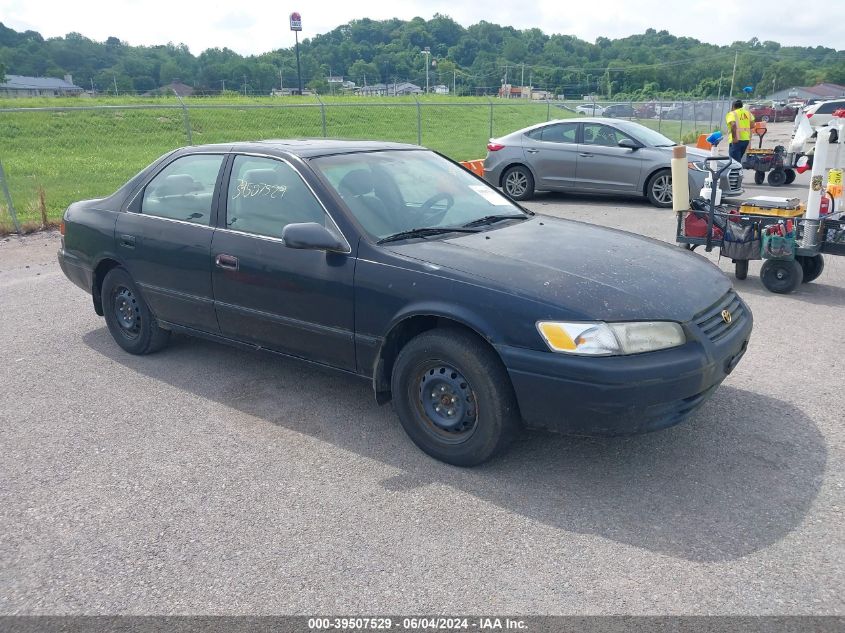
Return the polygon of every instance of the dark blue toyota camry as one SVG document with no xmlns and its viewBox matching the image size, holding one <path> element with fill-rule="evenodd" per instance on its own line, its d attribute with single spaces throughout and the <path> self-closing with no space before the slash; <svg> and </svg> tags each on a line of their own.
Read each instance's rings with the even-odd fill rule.
<svg viewBox="0 0 845 633">
<path fill-rule="evenodd" d="M 421 147 L 381 142 L 275 140 L 182 148 L 161 157 L 109 197 L 72 203 L 64 215 L 60 264 L 67 277 L 92 295 L 94 310 L 104 318 L 117 344 L 131 354 L 149 354 L 162 348 L 175 331 L 322 364 L 370 380 L 378 403 L 392 401 L 406 433 L 421 449 L 439 460 L 462 466 L 476 465 L 499 453 L 524 426 L 578 434 L 628 434 L 664 428 L 684 420 L 707 399 L 746 353 L 753 317 L 725 274 L 700 256 L 637 235 L 530 213 L 454 162 Z"/>
</svg>

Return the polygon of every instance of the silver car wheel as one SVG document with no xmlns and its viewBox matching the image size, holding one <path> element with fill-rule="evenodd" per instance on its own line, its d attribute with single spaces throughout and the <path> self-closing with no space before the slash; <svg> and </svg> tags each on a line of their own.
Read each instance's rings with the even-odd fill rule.
<svg viewBox="0 0 845 633">
<path fill-rule="evenodd" d="M 671 176 L 667 175 L 662 175 L 656 178 L 655 178 L 652 184 L 652 193 L 655 200 L 662 204 L 668 204 L 672 202 L 672 187 Z"/>
<path fill-rule="evenodd" d="M 524 195 L 527 189 L 528 184 L 526 176 L 518 171 L 513 171 L 507 175 L 505 182 L 505 189 L 508 194 L 512 196 L 517 197 Z"/>
</svg>

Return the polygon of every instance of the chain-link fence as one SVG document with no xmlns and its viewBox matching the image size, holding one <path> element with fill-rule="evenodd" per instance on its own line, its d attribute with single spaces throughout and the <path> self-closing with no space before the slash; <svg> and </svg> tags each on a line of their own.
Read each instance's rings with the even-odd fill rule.
<svg viewBox="0 0 845 633">
<path fill-rule="evenodd" d="M 279 138 L 328 137 L 335 138 L 388 140 L 426 145 L 459 161 L 485 157 L 487 140 L 546 120 L 595 115 L 633 120 L 659 131 L 675 142 L 693 142 L 698 134 L 724 127 L 724 117 L 729 108 L 727 101 L 669 102 L 566 102 L 494 99 L 434 101 L 390 99 L 374 102 L 354 98 L 329 102 L 216 104 L 201 100 L 166 104 L 28 108 L 0 108 L 0 156 L 13 205 L 22 224 L 31 226 L 57 220 L 71 201 L 108 195 L 162 153 L 183 145 Z M 0 231 L 13 230 L 8 199 L 0 194 Z"/>
</svg>

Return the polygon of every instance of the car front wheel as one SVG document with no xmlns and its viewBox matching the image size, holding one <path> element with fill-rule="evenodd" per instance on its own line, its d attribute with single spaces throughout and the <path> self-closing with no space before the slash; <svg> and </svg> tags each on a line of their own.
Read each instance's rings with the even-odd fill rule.
<svg viewBox="0 0 845 633">
<path fill-rule="evenodd" d="M 658 171 L 651 176 L 646 186 L 646 191 L 649 201 L 655 206 L 662 208 L 668 208 L 672 206 L 672 183 L 671 172 L 668 168 Z"/>
<path fill-rule="evenodd" d="M 466 467 L 481 464 L 505 449 L 520 427 L 518 408 L 507 372 L 495 352 L 469 333 L 456 329 L 429 330 L 411 340 L 400 352 L 392 373 L 392 389 L 394 405 L 403 428 L 416 445 L 431 456 L 446 463 Z"/>
<path fill-rule="evenodd" d="M 114 340 L 127 352 L 138 355 L 148 354 L 159 350 L 169 341 L 170 332 L 160 327 L 127 271 L 119 267 L 109 271 L 103 281 L 101 294 L 103 310 L 107 326 Z"/>
<path fill-rule="evenodd" d="M 534 193 L 534 179 L 530 170 L 523 166 L 515 166 L 508 169 L 504 174 L 502 180 L 502 187 L 505 193 L 513 199 L 519 201 L 526 200 L 532 197 Z"/>
</svg>

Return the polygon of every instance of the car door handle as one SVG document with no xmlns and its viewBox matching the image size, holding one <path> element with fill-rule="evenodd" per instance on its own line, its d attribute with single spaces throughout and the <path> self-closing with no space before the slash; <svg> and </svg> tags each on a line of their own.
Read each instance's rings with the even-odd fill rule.
<svg viewBox="0 0 845 633">
<path fill-rule="evenodd" d="M 136 240 L 135 236 L 129 235 L 120 235 L 120 245 L 127 248 L 135 248 Z"/>
<path fill-rule="evenodd" d="M 526 149 L 527 154 L 528 153 L 535 154 L 539 152 L 539 149 Z"/>
<path fill-rule="evenodd" d="M 215 258 L 215 265 L 220 268 L 228 270 L 238 270 L 239 265 L 238 258 L 227 254 L 218 254 Z"/>
<path fill-rule="evenodd" d="M 586 153 L 583 152 L 579 153 L 579 156 L 584 157 L 591 157 L 594 155 L 591 153 Z"/>
</svg>

